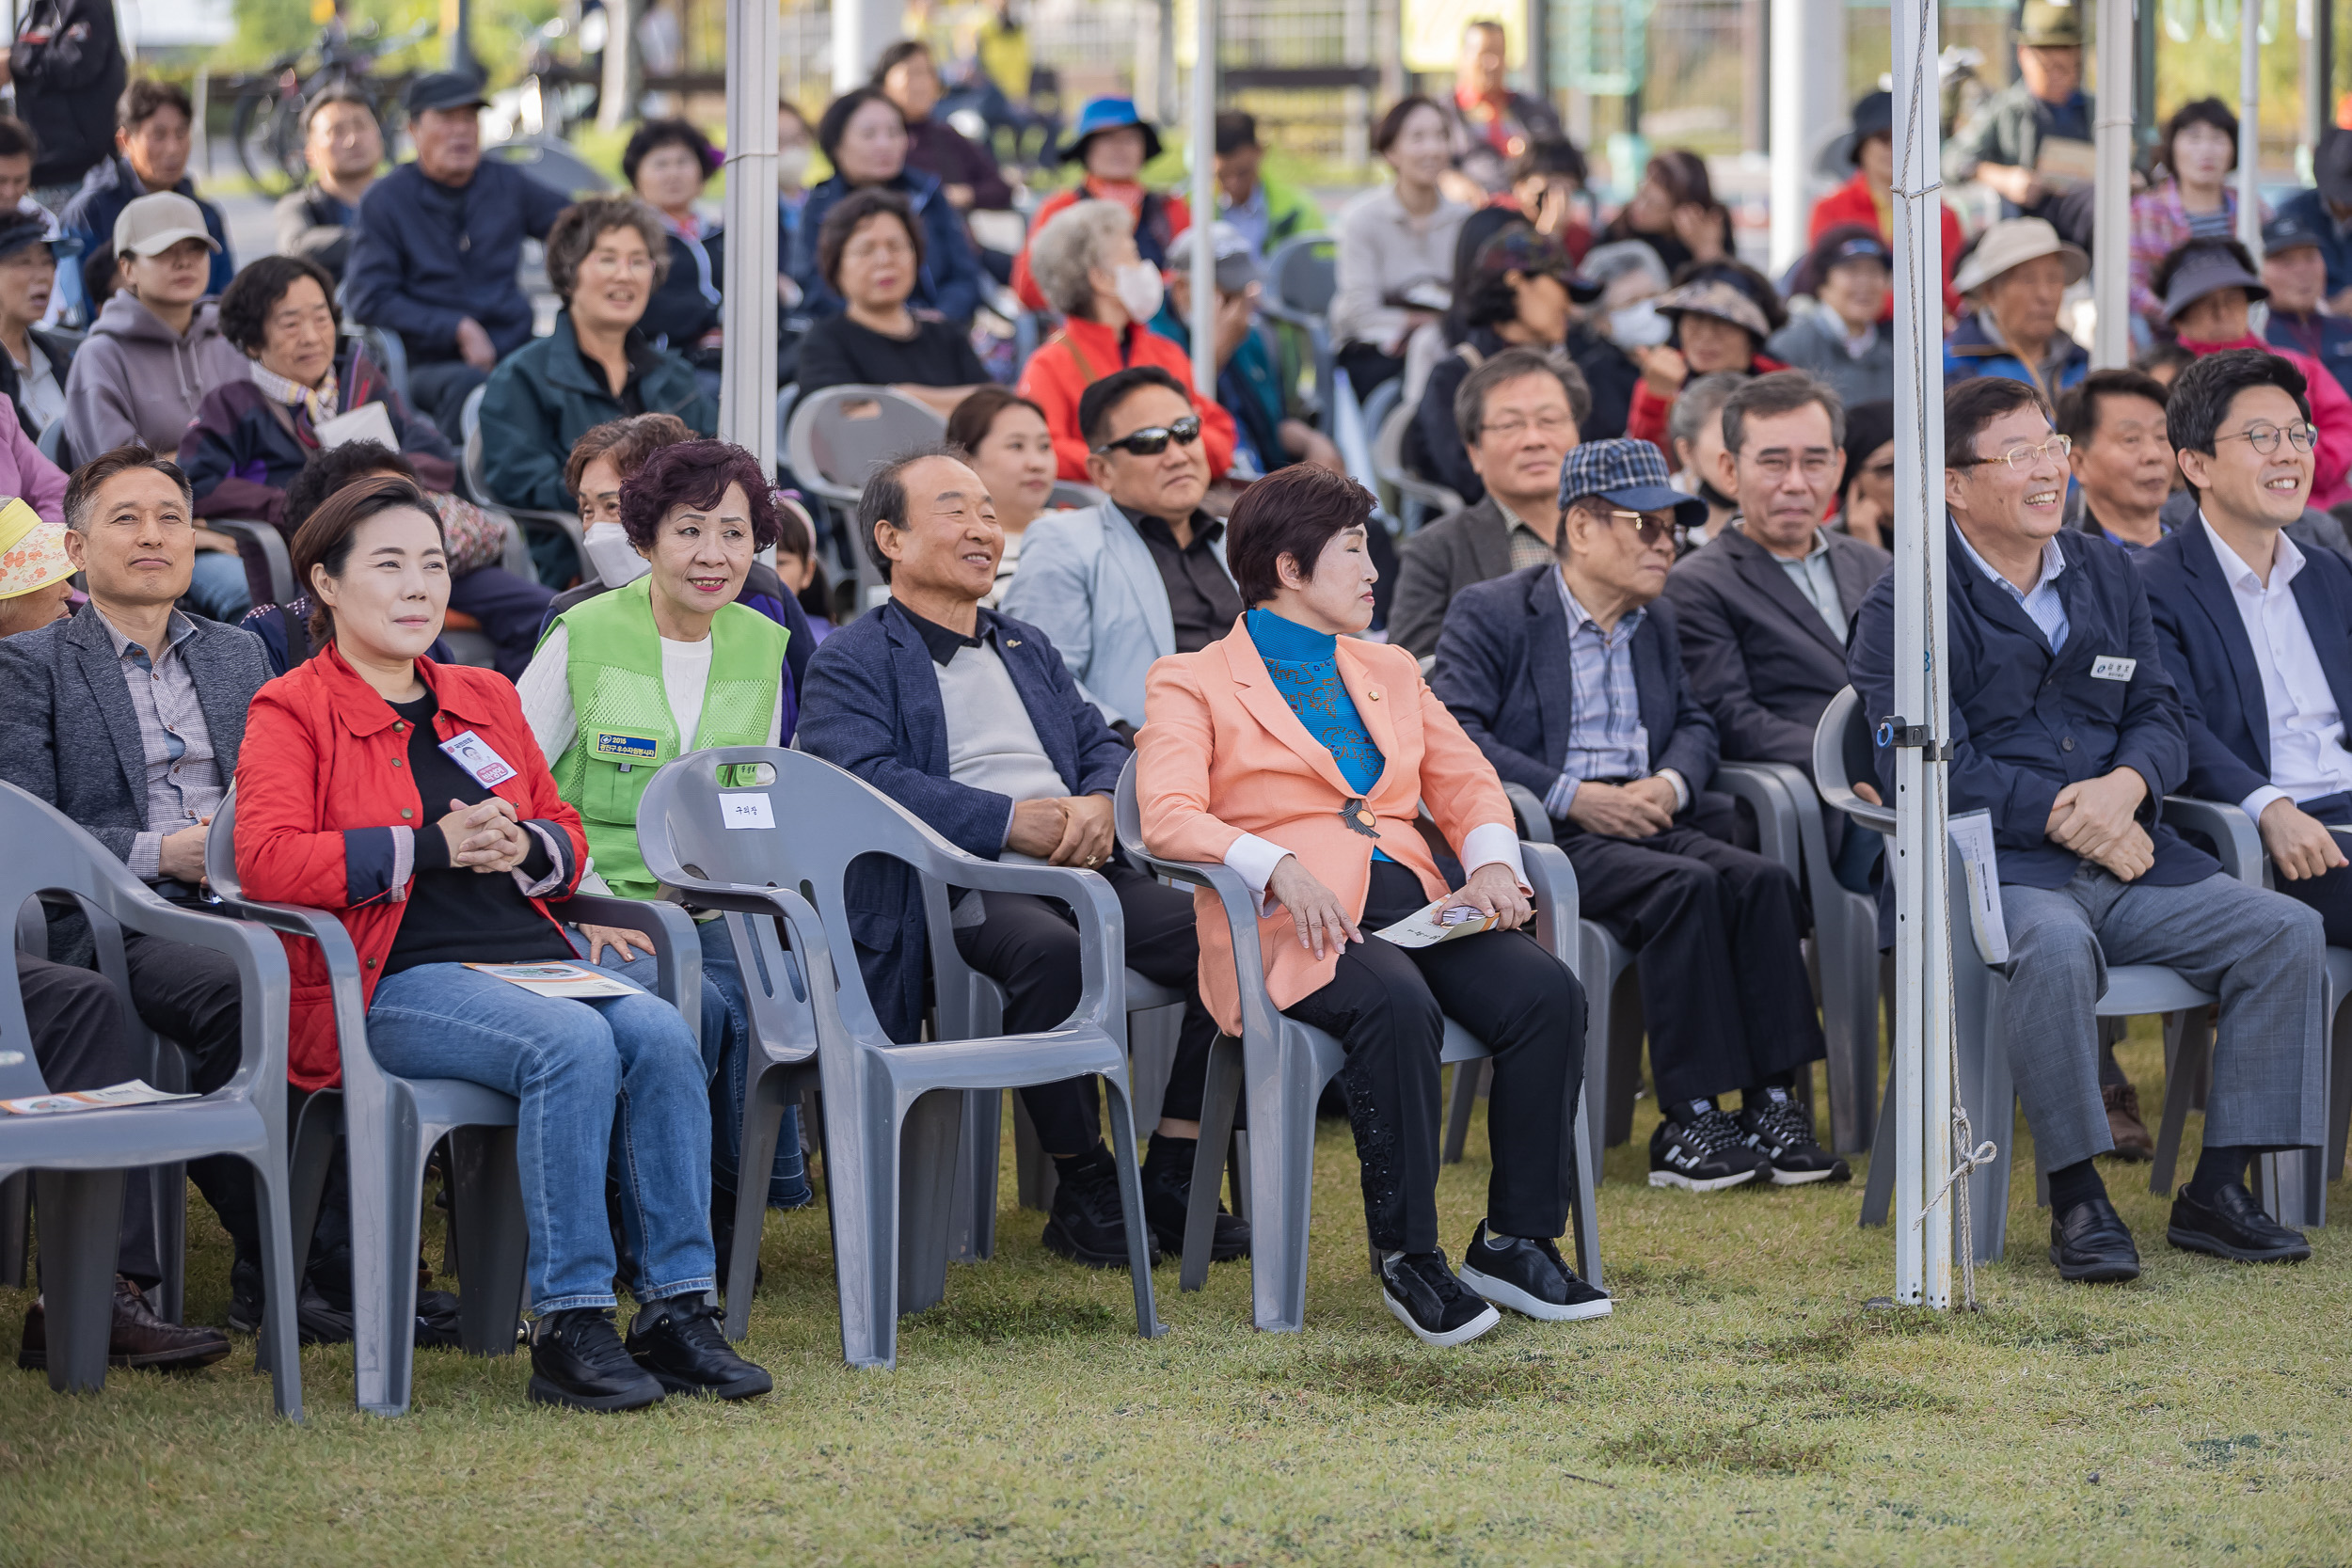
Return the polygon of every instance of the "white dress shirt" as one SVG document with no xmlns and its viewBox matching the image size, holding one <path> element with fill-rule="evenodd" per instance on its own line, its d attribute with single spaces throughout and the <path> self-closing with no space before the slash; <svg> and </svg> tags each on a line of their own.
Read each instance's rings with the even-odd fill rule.
<svg viewBox="0 0 2352 1568">
<path fill-rule="evenodd" d="M 2300 802 L 2352 788 L 2352 752 L 2344 750 L 2344 724 L 2291 585 L 2306 562 L 2301 550 L 2282 532 L 2279 534 L 2267 585 L 2223 540 L 2200 513 L 2200 518 L 2238 610 L 2259 671 L 2269 730 L 2271 783 L 2247 796 L 2240 808 L 2257 821 L 2265 806 L 2281 798 Z"/>
</svg>

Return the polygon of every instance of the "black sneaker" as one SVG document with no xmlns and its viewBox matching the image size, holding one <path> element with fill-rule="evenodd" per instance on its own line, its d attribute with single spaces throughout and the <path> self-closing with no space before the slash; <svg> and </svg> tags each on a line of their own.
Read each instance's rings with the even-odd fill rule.
<svg viewBox="0 0 2352 1568">
<path fill-rule="evenodd" d="M 1846 1161 L 1822 1148 L 1816 1139 L 1812 1119 L 1805 1108 L 1783 1088 L 1772 1087 L 1763 1104 L 1743 1109 L 1736 1118 L 1747 1147 L 1765 1156 L 1769 1163 L 1769 1180 L 1775 1185 L 1798 1185 L 1822 1181 L 1846 1182 L 1851 1174 Z"/>
<path fill-rule="evenodd" d="M 1495 1307 L 1466 1289 L 1449 1266 L 1441 1249 L 1430 1253 L 1391 1256 L 1381 1264 L 1383 1298 L 1390 1311 L 1424 1343 L 1445 1348 L 1478 1338 L 1501 1322 Z"/>
<path fill-rule="evenodd" d="M 2233 1260 L 2249 1262 L 2284 1262 L 2304 1260 L 2312 1255 L 2308 1240 L 2300 1231 L 2280 1225 L 2265 1212 L 2247 1187 L 2238 1181 L 2221 1187 L 2209 1206 L 2193 1197 L 2185 1185 L 2179 1190 L 2170 1212 L 2166 1238 L 2173 1246 Z"/>
<path fill-rule="evenodd" d="M 723 1337 L 719 1307 L 696 1294 L 650 1304 L 638 1312 L 626 1341 L 627 1353 L 668 1392 L 709 1395 L 727 1400 L 747 1399 L 771 1392 L 773 1384 L 769 1372 L 737 1354 Z"/>
<path fill-rule="evenodd" d="M 1154 1136 L 1140 1174 L 1146 1218 L 1158 1246 L 1167 1254 L 1182 1256 L 1190 1201 L 1195 1141 Z M 1251 1248 L 1249 1224 L 1227 1212 L 1221 1200 L 1216 1210 L 1210 1256 L 1213 1262 L 1247 1258 Z"/>
<path fill-rule="evenodd" d="M 532 1402 L 599 1412 L 636 1410 L 658 1402 L 664 1397 L 663 1385 L 633 1360 L 614 1326 L 613 1307 L 589 1307 L 557 1311 L 535 1322 L 530 1338 L 532 1372 L 528 1392 Z"/>
<path fill-rule="evenodd" d="M 2108 1198 L 2101 1196 L 2075 1203 L 2061 1213 L 2053 1212 L 2049 1256 L 2062 1280 L 2090 1283 L 2121 1283 L 2137 1278 L 2141 1265 L 2132 1236 Z"/>
<path fill-rule="evenodd" d="M 1098 1145 L 1085 1163 L 1061 1171 L 1041 1241 L 1049 1250 L 1091 1268 L 1124 1268 L 1130 1264 L 1117 1165 L 1109 1152 Z M 1147 1233 L 1149 1262 L 1155 1266 L 1160 1260 L 1158 1247 Z"/>
<path fill-rule="evenodd" d="M 264 1292 L 262 1270 L 258 1259 L 238 1256 L 232 1261 L 230 1276 L 231 1300 L 228 1314 L 228 1326 L 236 1332 L 250 1334 L 259 1332 L 263 1317 Z"/>
<path fill-rule="evenodd" d="M 1610 1295 L 1581 1280 L 1565 1261 L 1552 1239 L 1490 1238 L 1483 1218 L 1474 1231 L 1459 1273 L 1460 1283 L 1485 1299 L 1530 1317 L 1547 1321 L 1576 1321 L 1610 1315 L 1613 1307 Z"/>
<path fill-rule="evenodd" d="M 1772 1169 L 1769 1157 L 1748 1146 L 1739 1122 L 1712 1106 L 1696 1112 L 1684 1107 L 1669 1110 L 1651 1138 L 1649 1183 L 1652 1187 L 1677 1187 L 1696 1193 L 1715 1192 L 1770 1176 Z"/>
</svg>

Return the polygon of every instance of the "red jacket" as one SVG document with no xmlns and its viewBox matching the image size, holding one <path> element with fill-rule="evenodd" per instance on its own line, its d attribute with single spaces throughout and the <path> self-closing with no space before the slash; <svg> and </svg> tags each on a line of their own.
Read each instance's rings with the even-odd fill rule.
<svg viewBox="0 0 2352 1568">
<path fill-rule="evenodd" d="M 2230 342 L 2206 342 L 2179 338 L 2179 346 L 2197 357 L 2223 350 L 2259 348 L 2290 362 L 2303 374 L 2308 384 L 2307 398 L 2317 435 L 2310 505 L 2325 510 L 2352 499 L 2352 483 L 2347 483 L 2347 469 L 2352 467 L 2352 396 L 2313 357 L 2260 339 L 2249 334 Z"/>
<path fill-rule="evenodd" d="M 1891 246 L 1894 235 L 1884 227 L 1864 174 L 1858 169 L 1851 179 L 1815 205 L 1809 222 L 1808 243 L 1817 243 L 1830 229 L 1842 225 L 1860 225 L 1877 231 Z M 1957 316 L 1962 301 L 1951 284 L 1963 238 L 1961 223 L 1948 206 L 1942 206 L 1942 267 L 1946 313 Z M 1894 294 L 1891 289 L 1881 320 L 1893 320 Z"/>
<path fill-rule="evenodd" d="M 1201 422 L 1212 481 L 1223 476 L 1232 463 L 1236 442 L 1232 416 L 1216 401 L 1203 402 L 1194 388 L 1189 357 L 1182 347 L 1135 323 L 1121 334 L 1089 319 L 1066 318 L 1060 329 L 1033 354 L 1025 368 L 1017 390 L 1043 408 L 1057 455 L 1059 478 L 1088 483 L 1089 443 L 1079 430 L 1078 405 L 1086 388 L 1117 371 L 1130 366 L 1152 365 L 1169 371 L 1184 388 Z"/>
<path fill-rule="evenodd" d="M 1140 257 L 1166 270 L 1169 263 L 1168 246 L 1189 229 L 1189 209 L 1184 198 L 1150 192 L 1144 209 L 1137 216 L 1136 238 Z M 1054 216 L 1081 199 L 1094 199 L 1100 196 L 1090 176 L 1076 186 L 1060 191 L 1042 202 L 1029 220 L 1025 242 L 1014 261 L 1010 284 L 1025 309 L 1041 312 L 1049 308 L 1030 271 L 1029 244 Z"/>
<path fill-rule="evenodd" d="M 1637 381 L 1629 408 L 1625 434 L 1628 437 L 1649 441 L 1663 454 L 1671 471 L 1678 465 L 1669 436 L 1669 420 L 1675 399 L 1656 396 L 1645 380 Z M 1760 375 L 1785 370 L 1788 366 L 1759 353 L 1753 356 L 1747 374 Z"/>
<path fill-rule="evenodd" d="M 237 866 L 246 895 L 256 900 L 296 903 L 338 914 L 360 959 L 363 1004 L 371 1002 L 407 905 L 415 832 L 432 830 L 444 811 L 424 808 L 405 761 L 409 737 L 389 705 L 328 645 L 311 659 L 262 687 L 250 708 L 237 775 Z M 510 683 L 493 672 L 419 659 L 415 668 L 440 703 L 434 728 L 444 740 L 470 728 L 516 771 L 492 790 L 561 847 L 554 876 L 564 897 L 575 888 L 589 853 L 579 816 L 559 795 Z M 310 1091 L 340 1083 L 341 1061 L 326 965 L 313 942 L 284 937 L 292 980 L 289 1075 L 295 1086 Z"/>
</svg>

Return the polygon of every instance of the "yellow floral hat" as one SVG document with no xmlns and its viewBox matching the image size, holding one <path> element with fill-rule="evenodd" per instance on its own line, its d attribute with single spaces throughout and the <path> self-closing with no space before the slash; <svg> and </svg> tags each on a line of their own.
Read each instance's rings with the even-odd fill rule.
<svg viewBox="0 0 2352 1568">
<path fill-rule="evenodd" d="M 17 597 L 72 576 L 72 569 L 65 551 L 63 526 L 41 519 L 24 500 L 13 498 L 0 507 L 0 599 Z"/>
</svg>

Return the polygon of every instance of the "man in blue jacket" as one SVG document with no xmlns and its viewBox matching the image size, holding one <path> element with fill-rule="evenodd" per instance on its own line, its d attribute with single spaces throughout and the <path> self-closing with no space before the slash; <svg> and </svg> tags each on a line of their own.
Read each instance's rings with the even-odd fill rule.
<svg viewBox="0 0 2352 1568">
<path fill-rule="evenodd" d="M 1567 454 L 1560 481 L 1559 563 L 1532 566 L 1464 590 L 1452 601 L 1438 642 L 1430 685 L 1503 778 L 1537 797 L 1578 876 L 1583 911 L 1640 952 L 1639 974 L 1662 1119 L 1650 1146 L 1650 1184 L 1709 1193 L 1755 1181 L 1789 1185 L 1847 1179 L 1847 1164 L 1819 1148 L 1808 1115 L 1791 1093 L 1798 1074 L 1826 1053 L 1798 941 L 1809 921 L 1796 882 L 1783 866 L 1703 831 L 1696 811 L 1718 761 L 1718 732 L 1688 683 L 1671 605 L 1660 598 L 1683 528 L 1705 517 L 1705 502 L 1673 489 L 1654 445 L 1617 438 L 1583 444 Z M 1738 1088 L 1744 1105 L 1735 1119 L 1715 1098 Z"/>
<path fill-rule="evenodd" d="M 2352 130 L 2330 129 L 2312 156 L 2314 187 L 2302 191 L 2279 207 L 2274 222 L 2288 223 L 2314 236 L 2326 266 L 2326 289 L 2329 309 L 2340 313 L 2352 312 Z"/>
<path fill-rule="evenodd" d="M 523 239 L 543 239 L 569 200 L 508 163 L 483 160 L 478 112 L 485 104 L 480 79 L 461 72 L 435 72 L 416 78 L 405 95 L 417 158 L 373 184 L 360 202 L 344 284 L 351 319 L 400 334 L 410 364 L 409 398 L 455 443 L 461 438 L 459 416 L 467 397 L 500 360 L 532 339 L 532 309 L 516 276 Z"/>
<path fill-rule="evenodd" d="M 857 509 L 858 533 L 893 595 L 886 605 L 828 635 L 810 658 L 799 733 L 801 748 L 855 774 L 973 856 L 1092 869 L 1107 880 L 1123 907 L 1128 966 L 1186 996 L 1176 1060 L 1143 1172 L 1147 1221 L 1163 1250 L 1181 1250 L 1208 1056 L 1216 1030 L 1197 991 L 1199 950 L 1192 899 L 1126 865 L 1113 842 L 1113 797 L 1130 751 L 1078 689 L 1054 646 L 1037 628 L 983 608 L 1004 541 L 982 481 L 960 460 L 932 451 L 896 459 L 867 480 Z M 1079 934 L 1060 907 L 1030 895 L 965 891 L 952 913 L 958 950 L 965 963 L 1005 988 L 1004 1029 L 1012 1034 L 1054 1029 L 1075 1012 L 1081 991 Z M 1091 1079 L 1024 1088 L 1022 1099 L 1058 1178 L 1043 1242 L 1053 1251 L 1095 1267 L 1124 1266 L 1128 1256 L 1115 1165 L 1104 1147 Z M 926 972 L 927 930 L 915 880 L 903 865 L 869 862 L 846 891 L 862 970 L 878 1020 L 894 1040 L 919 1038 Z M 1232 1259 L 1248 1253 L 1248 1225 L 1220 1213 L 1212 1257 Z"/>
<path fill-rule="evenodd" d="M 116 220 L 124 207 L 141 196 L 172 191 L 196 200 L 210 234 L 219 246 L 213 256 L 207 293 L 217 297 L 237 272 L 220 213 L 213 204 L 199 198 L 186 167 L 192 143 L 193 107 L 186 91 L 174 83 L 139 77 L 130 83 L 116 104 L 116 153 L 88 168 L 80 188 L 60 213 L 61 229 L 81 242 L 85 256 L 113 242 Z"/>
<path fill-rule="evenodd" d="M 2093 1160 L 2113 1147 L 2098 1080 L 2095 1006 L 2110 964 L 2166 964 L 2221 1001 L 2201 1159 L 2172 1208 L 2168 1238 L 2175 1246 L 2252 1262 L 2307 1257 L 2304 1239 L 2265 1217 L 2242 1180 L 2253 1153 L 2320 1143 L 2322 930 L 2318 915 L 2294 900 L 2238 882 L 2161 820 L 2161 801 L 2189 772 L 2182 713 L 2137 572 L 2125 553 L 2062 525 L 2068 458 L 2042 392 L 2022 381 L 1982 376 L 1946 395 L 1949 714 L 1937 737 L 1948 744 L 1947 784 L 1952 811 L 1991 814 L 2009 954 L 2001 1023 L 2014 1080 L 2050 1191 L 2052 1260 L 2062 1279 L 2108 1282 L 2137 1277 L 2141 1265 L 2130 1232 L 2108 1201 Z M 1848 667 L 1868 717 L 1895 715 L 1893 574 L 1862 607 Z M 1893 799 L 1894 750 L 1878 752 L 1883 794 Z M 2001 1121 L 2004 1107 L 1974 1109 Z"/>
</svg>

